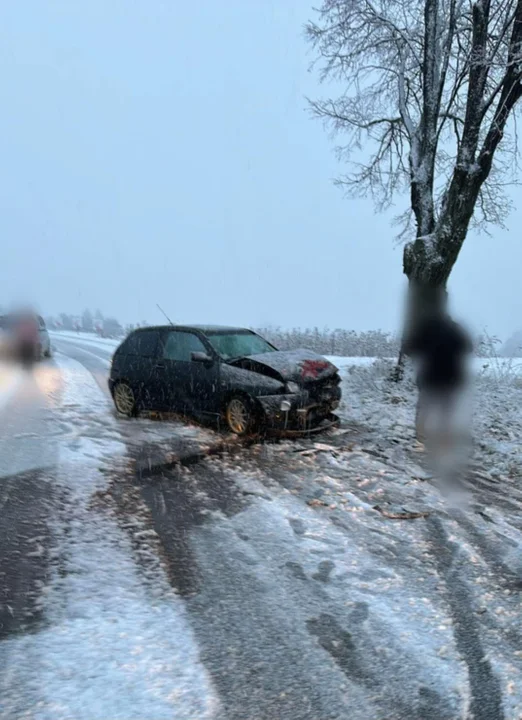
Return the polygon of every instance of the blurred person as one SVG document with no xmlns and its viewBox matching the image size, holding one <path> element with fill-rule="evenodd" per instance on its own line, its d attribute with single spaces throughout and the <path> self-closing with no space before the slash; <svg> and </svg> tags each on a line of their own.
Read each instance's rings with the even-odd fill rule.
<svg viewBox="0 0 522 720">
<path fill-rule="evenodd" d="M 471 338 L 461 325 L 455 322 L 448 314 L 445 299 L 441 307 L 430 309 L 420 318 L 404 344 L 404 353 L 417 362 L 417 374 L 416 381 L 418 392 L 415 425 L 417 441 L 425 443 L 430 420 L 435 426 L 435 435 L 443 445 L 450 443 L 455 436 L 457 415 L 462 406 L 468 379 L 467 368 L 467 359 L 473 350 Z"/>
<path fill-rule="evenodd" d="M 14 314 L 12 322 L 12 330 L 14 338 L 16 356 L 26 367 L 31 365 L 37 358 L 39 350 L 39 329 L 37 320 L 33 313 L 24 311 Z"/>
</svg>

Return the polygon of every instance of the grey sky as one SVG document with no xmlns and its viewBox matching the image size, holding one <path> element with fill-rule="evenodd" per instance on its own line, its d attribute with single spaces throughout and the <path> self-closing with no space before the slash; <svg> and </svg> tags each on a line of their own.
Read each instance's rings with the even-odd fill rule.
<svg viewBox="0 0 522 720">
<path fill-rule="evenodd" d="M 346 200 L 330 180 L 339 172 L 330 141 L 320 124 L 309 117 L 304 97 L 324 92 L 308 69 L 310 59 L 301 26 L 311 15 L 312 0 L 202 0 L 197 3 L 178 3 L 171 0 L 88 0 L 40 0 L 36 3 L 2 3 L 0 7 L 0 79 L 3 111 L 0 120 L 0 226 L 1 230 L 0 303 L 30 296 L 46 314 L 97 307 L 125 321 L 160 320 L 157 301 L 178 321 L 395 329 L 402 307 L 401 249 L 394 247 L 390 217 L 375 214 L 370 201 Z M 494 237 L 469 237 L 452 279 L 457 314 L 504 336 L 522 323 L 522 295 L 520 291 L 521 244 L 516 229 L 521 217 L 515 211 L 508 220 L 512 233 L 494 229 Z"/>
</svg>

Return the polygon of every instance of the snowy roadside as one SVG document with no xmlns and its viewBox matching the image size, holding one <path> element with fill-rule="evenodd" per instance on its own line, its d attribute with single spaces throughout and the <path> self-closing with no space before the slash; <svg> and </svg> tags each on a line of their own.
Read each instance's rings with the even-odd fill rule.
<svg viewBox="0 0 522 720">
<path fill-rule="evenodd" d="M 53 338 L 75 341 L 75 340 L 79 343 L 92 345 L 109 350 L 114 350 L 121 343 L 123 338 L 119 339 L 102 338 L 92 333 L 65 331 L 55 330 L 57 331 L 48 331 L 52 341 Z"/>
<path fill-rule="evenodd" d="M 475 440 L 473 459 L 483 465 L 486 472 L 497 478 L 512 480 L 522 475 L 522 365 L 502 359 L 494 360 L 474 358 L 474 380 L 472 389 L 473 423 L 472 429 Z M 353 421 L 361 423 L 380 435 L 382 441 L 411 447 L 414 439 L 414 422 L 416 398 L 416 390 L 410 377 L 398 385 L 388 380 L 393 364 L 386 360 L 375 360 L 369 365 L 339 364 L 343 379 L 343 398 L 339 415 L 346 421 Z"/>
<path fill-rule="evenodd" d="M 142 548 L 146 574 L 136 562 L 130 536 L 120 528 L 109 506 L 100 507 L 95 498 L 107 488 L 106 468 L 115 462 L 125 463 L 126 447 L 106 400 L 88 371 L 74 361 L 59 355 L 56 359 L 63 381 L 49 392 L 56 402 L 55 412 L 61 424 L 69 430 L 58 438 L 59 464 L 48 471 L 53 490 L 62 499 L 52 519 L 51 579 L 41 590 L 42 626 L 34 633 L 9 637 L 0 644 L 1 666 L 9 668 L 0 691 L 0 717 L 8 719 L 25 717 L 40 720 L 104 720 L 108 717 L 141 720 L 145 717 L 186 719 L 215 717 L 217 700 L 199 655 L 182 603 L 172 591 L 155 555 Z M 143 531 L 138 518 L 128 518 L 131 536 Z M 94 424 L 94 417 L 102 418 L 102 426 Z"/>
</svg>

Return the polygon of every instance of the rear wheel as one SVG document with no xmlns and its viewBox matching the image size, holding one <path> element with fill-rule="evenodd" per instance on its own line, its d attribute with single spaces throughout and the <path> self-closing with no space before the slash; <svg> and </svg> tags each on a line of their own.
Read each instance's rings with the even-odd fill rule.
<svg viewBox="0 0 522 720">
<path fill-rule="evenodd" d="M 228 402 L 225 409 L 225 417 L 229 430 L 237 435 L 241 436 L 246 435 L 254 431 L 258 423 L 258 414 L 251 400 L 246 397 L 240 396 L 234 396 Z"/>
<path fill-rule="evenodd" d="M 136 415 L 136 402 L 134 392 L 130 386 L 125 382 L 118 382 L 114 388 L 113 393 L 113 398 L 116 409 L 119 413 L 128 417 L 132 417 Z"/>
</svg>

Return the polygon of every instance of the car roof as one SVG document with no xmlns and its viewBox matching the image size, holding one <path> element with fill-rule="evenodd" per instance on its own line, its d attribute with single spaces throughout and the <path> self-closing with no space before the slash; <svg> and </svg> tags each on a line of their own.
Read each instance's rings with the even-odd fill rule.
<svg viewBox="0 0 522 720">
<path fill-rule="evenodd" d="M 197 331 L 204 334 L 209 333 L 213 333 L 224 334 L 232 332 L 254 332 L 247 328 L 232 326 L 208 325 L 194 324 L 196 325 L 176 325 L 173 324 L 169 325 L 149 326 L 136 329 L 135 332 L 138 332 L 150 330 L 172 330 Z"/>
</svg>

